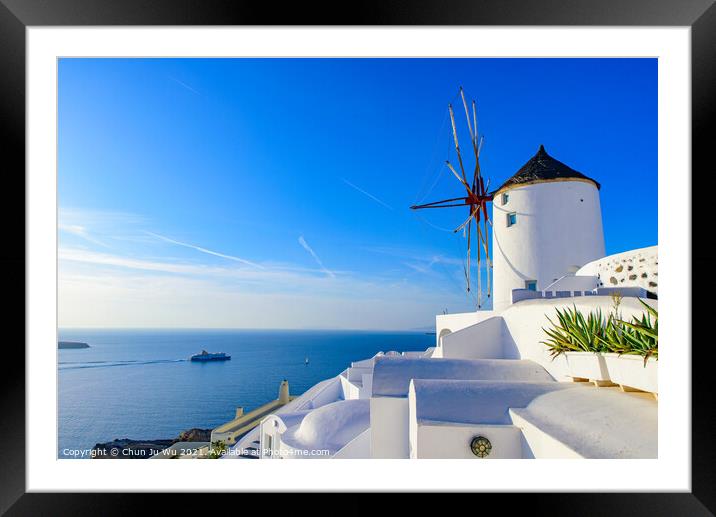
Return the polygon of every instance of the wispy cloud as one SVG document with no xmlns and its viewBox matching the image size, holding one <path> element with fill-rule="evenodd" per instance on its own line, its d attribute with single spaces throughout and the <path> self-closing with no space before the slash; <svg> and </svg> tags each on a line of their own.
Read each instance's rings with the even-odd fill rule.
<svg viewBox="0 0 716 517">
<path fill-rule="evenodd" d="M 79 237 L 87 241 L 100 246 L 108 248 L 110 247 L 105 243 L 91 235 L 84 226 L 77 225 L 73 224 L 67 224 L 60 222 L 58 225 L 59 230 Z"/>
<path fill-rule="evenodd" d="M 61 227 L 58 268 L 60 321 L 63 326 L 264 326 L 308 327 L 350 328 L 355 322 L 355 313 L 363 310 L 360 324 L 375 328 L 413 328 L 431 320 L 436 310 L 436 298 L 441 300 L 437 307 L 448 306 L 455 311 L 464 304 L 457 268 L 451 283 L 428 268 L 444 269 L 432 263 L 437 253 L 427 250 L 376 249 L 372 251 L 398 256 L 399 260 L 391 261 L 392 268 L 371 271 L 329 270 L 302 234 L 297 241 L 311 257 L 311 262 L 293 263 L 262 259 L 259 264 L 246 259 L 153 232 L 158 223 L 148 216 L 118 211 L 101 211 L 61 207 L 58 219 Z M 177 245 L 197 252 L 178 258 Z M 428 269 L 428 274 L 407 273 L 413 271 Z M 400 311 L 392 312 L 386 308 L 400 305 Z"/>
<path fill-rule="evenodd" d="M 66 244 L 65 236 L 69 235 L 80 238 L 87 242 L 106 248 L 113 248 L 109 243 L 114 243 L 118 235 L 129 231 L 133 233 L 136 227 L 145 223 L 145 219 L 138 215 L 115 211 L 104 211 L 76 208 L 60 207 L 58 213 L 58 229 L 60 233 L 60 243 Z"/>
<path fill-rule="evenodd" d="M 261 270 L 234 263 L 214 265 L 178 260 L 147 258 L 73 248 L 60 247 L 59 252 L 59 292 L 60 325 L 65 326 L 178 326 L 216 327 L 355 328 L 362 325 L 368 328 L 414 328 L 432 320 L 437 307 L 450 306 L 453 311 L 465 304 L 461 289 L 449 289 L 444 282 L 429 283 L 407 281 L 405 277 L 356 275 L 347 271 L 326 273 L 325 267 L 308 269 L 288 264 L 267 264 L 267 269 Z M 354 319 L 357 311 L 362 315 L 359 322 Z"/>
<path fill-rule="evenodd" d="M 405 282 L 399 290 L 385 282 L 374 285 L 328 279 L 323 274 L 321 280 L 334 286 L 330 292 L 315 292 L 315 280 L 302 291 L 258 288 L 253 290 L 244 289 L 221 278 L 161 275 L 124 270 L 113 272 L 88 268 L 71 268 L 60 269 L 58 315 L 60 327 L 132 327 L 261 328 L 274 329 L 278 328 L 409 329 L 430 325 L 435 313 L 448 302 L 435 303 L 435 292 Z M 264 273 L 251 270 L 255 275 Z"/>
<path fill-rule="evenodd" d="M 149 271 L 163 274 L 178 275 L 197 278 L 213 277 L 220 278 L 224 281 L 234 280 L 246 285 L 258 285 L 264 288 L 279 286 L 283 289 L 309 287 L 316 289 L 315 278 L 324 278 L 325 270 L 317 268 L 313 269 L 296 267 L 289 264 L 274 264 L 270 268 L 262 269 L 249 268 L 234 266 L 221 266 L 190 262 L 141 258 L 123 255 L 100 252 L 77 248 L 59 247 L 59 258 L 62 262 L 140 271 Z M 343 274 L 349 275 L 348 271 Z"/>
<path fill-rule="evenodd" d="M 375 196 L 357 186 L 344 178 L 341 178 L 343 182 L 352 188 L 368 197 L 374 201 L 387 208 L 390 210 L 394 210 L 392 207 Z"/>
<path fill-rule="evenodd" d="M 333 278 L 335 278 L 335 274 L 331 271 L 326 268 L 319 257 L 306 241 L 303 236 L 299 236 L 298 242 L 314 259 L 321 269 L 328 275 Z"/>
<path fill-rule="evenodd" d="M 80 224 L 84 226 L 99 227 L 105 227 L 130 226 L 146 223 L 147 219 L 139 214 L 119 211 L 107 210 L 97 210 L 72 207 L 60 207 L 59 212 L 59 222 L 66 224 Z"/>
<path fill-rule="evenodd" d="M 103 266 L 111 266 L 139 270 L 153 271 L 165 273 L 184 274 L 196 275 L 210 273 L 212 271 L 208 268 L 192 265 L 177 264 L 166 262 L 145 260 L 72 248 L 60 248 L 58 254 L 60 260 L 98 265 Z"/>
<path fill-rule="evenodd" d="M 403 262 L 403 266 L 404 265 L 416 271 L 417 272 L 425 274 L 426 273 L 430 272 L 430 265 L 426 266 L 407 262 Z"/>
<path fill-rule="evenodd" d="M 198 91 L 193 88 L 182 81 L 171 76 L 168 77 L 173 81 L 177 83 L 186 89 L 192 92 L 197 95 L 202 95 Z"/>
<path fill-rule="evenodd" d="M 403 264 L 420 271 L 424 270 L 431 267 L 436 264 L 443 265 L 462 266 L 463 262 L 462 259 L 447 257 L 443 255 L 428 251 L 413 250 L 393 247 L 369 246 L 362 246 L 361 249 L 375 253 L 409 260 L 414 263 L 420 263 L 426 266 L 419 270 L 412 265 L 405 262 Z"/>
<path fill-rule="evenodd" d="M 260 269 L 266 269 L 259 264 L 250 261 L 239 257 L 218 252 L 192 244 L 179 241 L 148 231 L 146 233 L 159 239 L 176 245 L 192 249 L 207 254 L 238 262 Z"/>
</svg>

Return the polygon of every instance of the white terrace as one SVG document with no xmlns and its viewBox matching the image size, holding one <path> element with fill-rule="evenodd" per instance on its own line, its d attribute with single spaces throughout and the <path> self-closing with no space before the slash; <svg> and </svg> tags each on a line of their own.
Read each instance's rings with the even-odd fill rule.
<svg viewBox="0 0 716 517">
<path fill-rule="evenodd" d="M 490 458 L 657 458 L 657 402 L 647 393 L 623 393 L 617 388 L 597 388 L 587 383 L 571 383 L 563 355 L 553 360 L 540 342 L 545 337 L 540 328 L 548 323 L 544 314 L 553 314 L 557 307 L 574 306 L 585 311 L 598 307 L 607 313 L 613 305 L 609 296 L 563 298 L 522 300 L 499 313 L 474 313 L 437 316 L 438 346 L 422 352 L 390 352 L 354 363 L 337 377 L 323 381 L 263 420 L 260 425 L 237 443 L 236 448 L 252 447 L 263 451 L 262 458 L 476 458 L 469 447 L 472 436 L 488 436 L 492 446 Z M 625 318 L 643 310 L 636 298 L 623 298 L 620 310 Z"/>
</svg>

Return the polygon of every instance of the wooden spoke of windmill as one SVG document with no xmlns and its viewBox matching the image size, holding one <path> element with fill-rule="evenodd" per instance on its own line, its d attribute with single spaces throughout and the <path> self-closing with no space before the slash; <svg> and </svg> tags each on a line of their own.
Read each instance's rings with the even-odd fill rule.
<svg viewBox="0 0 716 517">
<path fill-rule="evenodd" d="M 477 304 L 480 309 L 482 298 L 482 285 L 480 271 L 483 253 L 489 269 L 491 262 L 488 235 L 488 227 L 491 223 L 487 210 L 487 203 L 493 200 L 493 196 L 489 191 L 489 180 L 485 184 L 480 167 L 480 154 L 484 138 L 478 137 L 476 103 L 472 101 L 472 114 L 468 106 L 462 87 L 460 87 L 460 95 L 464 109 L 472 148 L 475 159 L 475 164 L 470 183 L 466 172 L 462 152 L 460 147 L 454 111 L 452 105 L 448 105 L 454 144 L 456 152 L 459 172 L 450 161 L 446 161 L 446 165 L 465 190 L 465 196 L 451 198 L 409 207 L 414 210 L 423 209 L 432 209 L 468 206 L 468 218 L 453 231 L 457 232 L 463 230 L 467 238 L 467 265 L 465 269 L 465 275 L 468 294 L 471 289 L 470 279 L 471 259 L 472 253 L 471 248 L 472 222 L 475 222 L 475 231 L 477 239 Z M 487 281 L 487 297 L 491 296 L 491 282 L 488 270 Z"/>
</svg>

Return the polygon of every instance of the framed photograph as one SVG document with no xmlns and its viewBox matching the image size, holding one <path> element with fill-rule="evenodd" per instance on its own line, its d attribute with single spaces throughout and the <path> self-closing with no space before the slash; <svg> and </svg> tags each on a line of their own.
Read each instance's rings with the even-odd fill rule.
<svg viewBox="0 0 716 517">
<path fill-rule="evenodd" d="M 692 273 L 709 270 L 709 253 L 692 255 L 692 227 L 711 220 L 692 193 L 709 192 L 709 174 L 691 175 L 706 166 L 707 128 L 712 126 L 716 12 L 712 2 L 532 2 L 505 9 L 501 2 L 367 6 L 350 20 L 329 11 L 281 11 L 223 3 L 205 9 L 163 1 L 139 8 L 122 3 L 26 2 L 2 0 L 3 128 L 11 163 L 6 169 L 21 208 L 7 204 L 7 221 L 24 209 L 25 225 L 9 224 L 14 241 L 2 252 L 8 268 L 26 272 L 7 274 L 27 303 L 8 314 L 8 323 L 24 320 L 25 366 L 8 343 L 3 410 L 2 510 L 14 515 L 90 511 L 98 506 L 126 514 L 132 502 L 103 492 L 526 492 L 546 494 L 531 505 L 558 513 L 710 515 L 714 510 L 710 349 L 692 345 L 692 319 L 703 317 L 708 301 L 692 300 Z M 659 355 L 659 315 L 664 349 Z"/>
</svg>

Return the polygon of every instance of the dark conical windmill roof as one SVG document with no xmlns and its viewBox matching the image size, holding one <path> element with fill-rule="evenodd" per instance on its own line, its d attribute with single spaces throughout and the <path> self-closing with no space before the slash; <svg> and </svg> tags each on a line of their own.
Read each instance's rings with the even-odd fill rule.
<svg viewBox="0 0 716 517">
<path fill-rule="evenodd" d="M 599 190 L 600 186 L 598 182 L 575 170 L 550 156 L 545 150 L 543 145 L 540 145 L 538 152 L 528 161 L 510 178 L 499 187 L 495 192 L 522 185 L 545 182 L 556 181 L 582 180 L 592 182 Z"/>
</svg>

